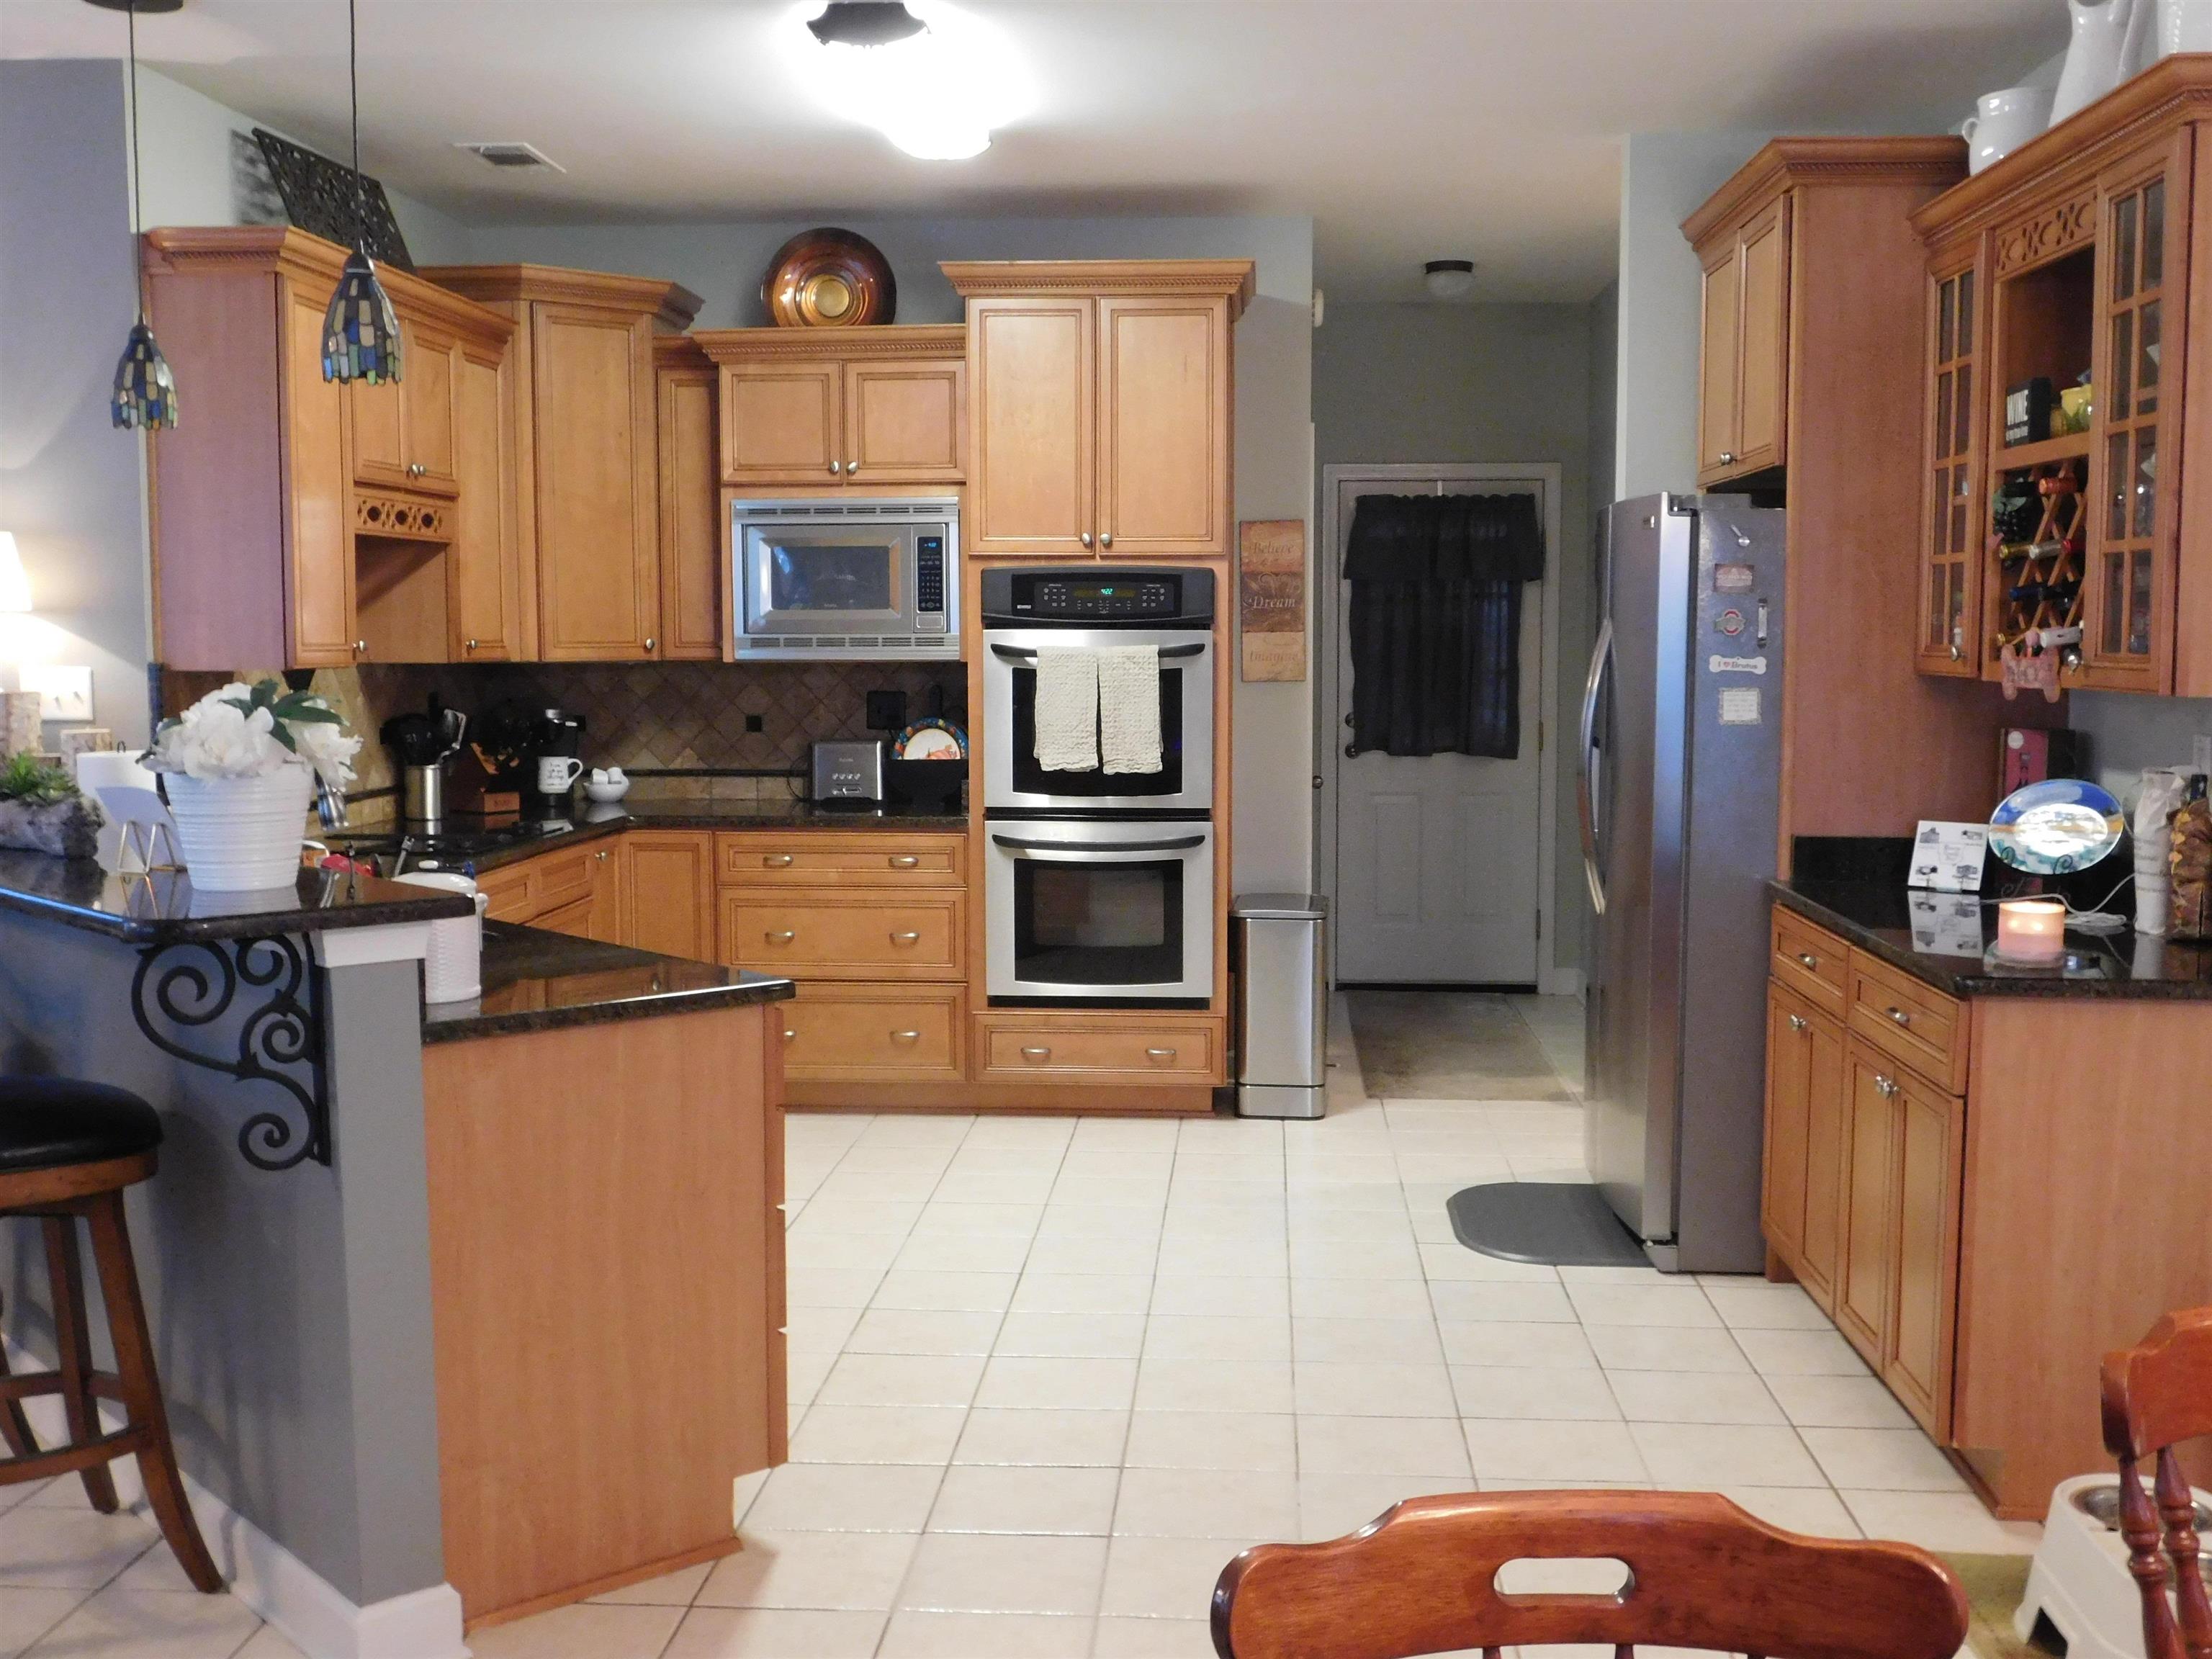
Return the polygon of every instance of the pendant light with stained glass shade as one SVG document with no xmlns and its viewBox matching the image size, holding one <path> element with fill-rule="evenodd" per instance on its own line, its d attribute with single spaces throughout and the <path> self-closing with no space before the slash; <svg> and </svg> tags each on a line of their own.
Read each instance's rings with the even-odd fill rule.
<svg viewBox="0 0 2212 1659">
<path fill-rule="evenodd" d="M 323 372 L 325 380 L 374 384 L 398 381 L 402 376 L 400 335 L 393 307 L 376 276 L 374 264 L 366 251 L 366 211 L 359 149 L 357 23 L 355 0 L 348 0 L 352 160 L 356 225 L 356 243 L 346 260 L 325 316 L 323 342 Z"/>
<path fill-rule="evenodd" d="M 131 151 L 128 185 L 133 289 L 137 315 L 114 376 L 111 402 L 112 422 L 118 429 L 175 428 L 179 416 L 173 377 L 146 319 L 138 261 L 139 210 L 139 129 L 135 31 L 137 14 L 171 12 L 179 9 L 183 0 L 91 0 L 91 3 L 126 13 L 128 51 L 128 101 Z"/>
</svg>

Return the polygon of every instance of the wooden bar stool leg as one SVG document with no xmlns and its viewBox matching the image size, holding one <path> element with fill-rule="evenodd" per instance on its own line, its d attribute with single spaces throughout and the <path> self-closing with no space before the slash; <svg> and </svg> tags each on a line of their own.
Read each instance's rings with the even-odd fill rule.
<svg viewBox="0 0 2212 1659">
<path fill-rule="evenodd" d="M 18 1457 L 29 1455 L 40 1449 L 19 1401 L 11 1399 L 0 1402 L 0 1439 L 3 1439 L 10 1453 Z M 3 1346 L 0 1346 L 0 1379 L 11 1376 Z"/>
<path fill-rule="evenodd" d="M 150 1443 L 137 1455 L 148 1499 L 162 1533 L 191 1583 L 204 1593 L 222 1589 L 222 1583 L 191 1510 L 176 1461 L 129 1241 L 121 1192 L 109 1191 L 91 1196 L 84 1202 L 122 1389 L 131 1421 L 147 1427 Z"/>
<path fill-rule="evenodd" d="M 98 1437 L 102 1431 L 90 1381 L 93 1369 L 75 1221 L 68 1216 L 48 1216 L 42 1218 L 63 1387 L 61 1395 L 70 1442 L 79 1444 Z M 79 1472 L 89 1502 L 96 1512 L 114 1513 L 119 1506 L 109 1468 L 103 1464 L 88 1467 Z"/>
</svg>

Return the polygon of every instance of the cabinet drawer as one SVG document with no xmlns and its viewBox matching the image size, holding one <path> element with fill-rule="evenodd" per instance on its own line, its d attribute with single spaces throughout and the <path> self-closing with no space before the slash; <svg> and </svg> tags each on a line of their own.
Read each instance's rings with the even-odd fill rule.
<svg viewBox="0 0 2212 1659">
<path fill-rule="evenodd" d="M 802 985 L 797 999 L 781 1004 L 784 1038 L 783 1058 L 786 1077 L 800 1081 L 961 1080 L 964 1076 L 962 1047 L 965 993 L 957 986 Z"/>
<path fill-rule="evenodd" d="M 796 976 L 859 979 L 959 978 L 964 970 L 963 899 L 957 892 L 892 897 L 876 893 L 851 894 L 825 891 L 799 896 L 743 889 L 725 889 L 720 902 L 720 950 L 726 963 Z"/>
<path fill-rule="evenodd" d="M 1962 1004 L 1866 953 L 1855 950 L 1850 955 L 1848 1027 L 1868 1042 L 1952 1094 L 1964 1094 L 1966 1081 L 1967 1038 Z"/>
<path fill-rule="evenodd" d="M 487 900 L 486 919 L 503 922 L 526 922 L 539 908 L 532 900 L 530 864 L 510 865 L 485 873 L 478 878 L 478 888 Z"/>
<path fill-rule="evenodd" d="M 531 873 L 534 902 L 541 908 L 562 906 L 592 894 L 599 866 L 611 858 L 614 843 L 610 840 L 599 844 L 542 855 L 531 860 L 526 867 Z"/>
<path fill-rule="evenodd" d="M 964 878 L 965 836 L 866 832 L 805 831 L 781 836 L 726 833 L 719 836 L 718 870 L 722 882 L 765 886 L 882 884 L 891 885 L 959 886 Z"/>
<path fill-rule="evenodd" d="M 1773 978 L 1806 999 L 1817 1008 L 1839 1019 L 1844 1016 L 1850 950 L 1839 939 L 1778 904 L 1772 910 L 1771 972 Z"/>
<path fill-rule="evenodd" d="M 1077 1024 L 1027 1018 L 1006 1023 L 988 1017 L 981 1023 L 981 1078 L 997 1082 L 1018 1079 L 1133 1083 L 1149 1081 L 1188 1085 L 1215 1082 L 1220 1032 L 1214 1023 L 1164 1024 L 1136 1015 L 1125 1023 L 1109 1015 L 1097 1024 Z"/>
</svg>

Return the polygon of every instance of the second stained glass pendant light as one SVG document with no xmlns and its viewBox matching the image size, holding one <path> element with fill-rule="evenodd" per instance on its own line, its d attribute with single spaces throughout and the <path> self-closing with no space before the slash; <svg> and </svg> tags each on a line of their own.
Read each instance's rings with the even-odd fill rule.
<svg viewBox="0 0 2212 1659">
<path fill-rule="evenodd" d="M 349 0 L 349 64 L 352 116 L 352 158 L 356 211 L 356 245 L 348 256 L 326 314 L 323 342 L 323 371 L 325 380 L 374 384 L 399 381 L 402 373 L 400 335 L 395 313 L 362 242 L 362 189 L 359 153 L 357 30 L 355 0 Z"/>
</svg>

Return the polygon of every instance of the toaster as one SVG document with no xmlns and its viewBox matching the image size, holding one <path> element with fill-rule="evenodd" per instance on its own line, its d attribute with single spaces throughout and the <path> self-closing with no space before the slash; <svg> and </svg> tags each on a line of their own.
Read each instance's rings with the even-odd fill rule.
<svg viewBox="0 0 2212 1659">
<path fill-rule="evenodd" d="M 884 798 L 884 751 L 880 740 L 817 742 L 811 745 L 811 799 L 817 804 L 848 804 L 856 806 L 878 805 Z"/>
</svg>

